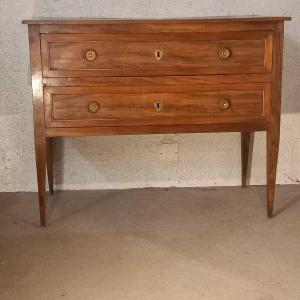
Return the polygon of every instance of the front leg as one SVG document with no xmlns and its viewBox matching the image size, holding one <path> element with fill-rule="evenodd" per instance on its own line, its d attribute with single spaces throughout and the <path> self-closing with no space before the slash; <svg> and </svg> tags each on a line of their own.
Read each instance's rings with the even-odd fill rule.
<svg viewBox="0 0 300 300">
<path fill-rule="evenodd" d="M 278 157 L 279 145 L 280 135 L 279 122 L 278 120 L 278 124 L 274 124 L 274 126 L 271 126 L 269 130 L 267 132 L 267 201 L 268 217 L 272 217 L 273 215 L 274 196 L 275 192 L 276 177 Z"/>
<path fill-rule="evenodd" d="M 270 124 L 267 133 L 267 144 L 266 142 L 267 150 L 267 203 L 268 217 L 272 217 L 273 215 L 274 196 L 275 192 L 276 177 L 278 157 L 280 134 L 280 127 L 281 105 L 281 92 L 282 70 L 283 42 L 283 21 L 278 26 L 278 27 L 274 34 L 273 77 L 272 87 L 273 89 L 270 108 L 271 108 L 270 120 Z"/>
<path fill-rule="evenodd" d="M 44 112 L 43 94 L 42 71 L 41 61 L 40 44 L 40 35 L 39 26 L 35 24 L 30 24 L 28 27 L 29 40 L 30 44 L 30 55 L 32 78 L 33 107 L 34 129 L 35 148 L 36 158 L 36 165 L 38 185 L 38 193 L 40 216 L 40 221 L 42 226 L 46 226 L 46 195 L 45 188 L 46 166 L 46 144 Z"/>
</svg>

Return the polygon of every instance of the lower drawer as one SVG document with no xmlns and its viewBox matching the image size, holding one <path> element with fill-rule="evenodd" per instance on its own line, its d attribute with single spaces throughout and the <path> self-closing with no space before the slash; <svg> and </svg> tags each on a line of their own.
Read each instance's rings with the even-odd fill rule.
<svg viewBox="0 0 300 300">
<path fill-rule="evenodd" d="M 76 127 L 109 126 L 154 125 L 195 124 L 226 123 L 265 121 L 269 119 L 270 93 L 270 84 L 225 84 L 227 85 L 187 86 L 165 86 L 155 87 L 151 86 L 135 87 L 119 87 L 115 89 L 101 87 L 44 87 L 46 127 Z"/>
</svg>

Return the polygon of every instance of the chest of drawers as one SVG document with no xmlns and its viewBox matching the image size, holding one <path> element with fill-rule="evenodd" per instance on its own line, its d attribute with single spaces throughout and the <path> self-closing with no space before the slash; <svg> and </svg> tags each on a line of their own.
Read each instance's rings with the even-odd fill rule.
<svg viewBox="0 0 300 300">
<path fill-rule="evenodd" d="M 267 131 L 267 205 L 268 215 L 272 217 L 279 141 L 283 37 L 284 21 L 291 19 L 287 17 L 240 17 L 235 18 L 184 19 L 168 20 L 29 20 L 22 22 L 28 24 L 32 77 L 34 128 L 40 214 L 41 225 L 46 226 L 46 203 L 45 182 L 47 173 L 50 192 L 53 193 L 52 141 L 54 137 L 69 136 L 181 133 L 214 132 L 241 132 L 242 185 L 246 187 L 250 136 L 253 131 Z"/>
</svg>

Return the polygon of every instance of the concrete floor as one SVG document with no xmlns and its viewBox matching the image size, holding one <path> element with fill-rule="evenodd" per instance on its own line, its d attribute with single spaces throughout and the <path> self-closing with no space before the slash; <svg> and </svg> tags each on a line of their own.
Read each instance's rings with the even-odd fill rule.
<svg viewBox="0 0 300 300">
<path fill-rule="evenodd" d="M 275 300 L 300 299 L 300 186 L 278 186 L 275 209 L 277 213 L 273 219 L 266 219 L 265 187 L 194 188 L 148 189 L 98 191 L 72 191 L 58 192 L 48 200 L 48 228 L 40 228 L 38 222 L 36 193 L 0 193 L 0 299 L 37 300 L 59 299 L 86 300 L 109 299 L 120 300 L 184 300 L 204 299 Z"/>
</svg>

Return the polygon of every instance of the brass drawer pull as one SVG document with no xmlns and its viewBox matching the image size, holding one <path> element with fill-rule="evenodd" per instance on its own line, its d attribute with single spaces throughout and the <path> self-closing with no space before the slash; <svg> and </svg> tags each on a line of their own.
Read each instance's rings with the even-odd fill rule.
<svg viewBox="0 0 300 300">
<path fill-rule="evenodd" d="M 219 108 L 222 110 L 228 110 L 230 108 L 231 104 L 230 100 L 228 99 L 223 99 L 225 100 L 221 100 L 219 103 Z"/>
<path fill-rule="evenodd" d="M 87 50 L 85 54 L 85 58 L 89 61 L 93 61 L 96 60 L 97 54 L 95 50 L 91 49 L 89 50 Z"/>
<path fill-rule="evenodd" d="M 157 61 L 159 61 L 163 58 L 164 52 L 163 50 L 158 50 L 160 49 L 154 51 L 154 55 Z"/>
<path fill-rule="evenodd" d="M 88 110 L 92 113 L 96 113 L 100 108 L 100 106 L 98 102 L 92 101 L 94 102 L 89 102 L 88 105 Z"/>
<path fill-rule="evenodd" d="M 157 112 L 161 111 L 163 104 L 159 101 L 155 101 L 154 103 L 154 107 Z"/>
<path fill-rule="evenodd" d="M 232 52 L 230 48 L 226 47 L 219 50 L 219 58 L 223 60 L 226 60 L 230 58 L 232 54 Z"/>
</svg>

